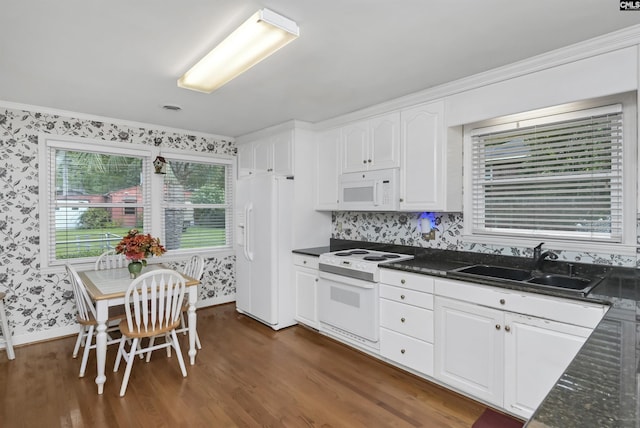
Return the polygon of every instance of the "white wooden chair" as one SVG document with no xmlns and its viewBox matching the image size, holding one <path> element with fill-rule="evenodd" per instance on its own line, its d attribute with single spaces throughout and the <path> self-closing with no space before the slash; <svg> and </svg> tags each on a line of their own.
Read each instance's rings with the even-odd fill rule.
<svg viewBox="0 0 640 428">
<path fill-rule="evenodd" d="M 66 263 L 66 268 L 75 299 L 78 313 L 77 320 L 81 327 L 75 345 L 73 352 L 73 358 L 77 357 L 80 348 L 83 344 L 84 348 L 79 377 L 83 377 L 85 373 L 88 356 L 91 349 L 95 349 L 96 345 L 94 339 L 97 324 L 96 317 L 96 308 L 76 270 L 70 265 Z M 107 323 L 108 324 L 107 333 L 115 331 L 119 328 L 113 325 L 114 322 L 118 322 L 123 319 L 125 315 L 123 306 L 111 307 Z M 114 339 L 109 336 L 107 340 L 107 345 L 118 343 L 120 339 Z"/>
<path fill-rule="evenodd" d="M 126 257 L 122 254 L 116 254 L 114 250 L 108 250 L 101 254 L 98 258 L 95 263 L 94 270 L 100 270 L 118 268 L 122 268 L 126 267 L 127 263 Z"/>
<path fill-rule="evenodd" d="M 182 271 L 184 275 L 186 275 L 198 280 L 200 280 L 202 276 L 204 267 L 204 260 L 202 256 L 198 255 L 193 255 L 187 262 L 185 266 Z M 188 311 L 188 301 L 183 306 L 183 310 L 181 314 L 181 325 L 177 332 L 182 333 L 186 335 L 189 329 L 185 320 L 184 314 Z M 196 330 L 196 345 L 198 349 L 201 349 L 201 343 L 198 335 Z"/>
<path fill-rule="evenodd" d="M 4 304 L 4 299 L 6 294 L 4 292 L 0 292 L 0 330 L 1 328 L 3 338 L 0 342 L 4 342 L 6 349 L 8 359 L 11 360 L 15 359 L 15 355 L 13 347 L 12 338 L 12 334 L 9 328 Z"/>
<path fill-rule="evenodd" d="M 132 282 L 125 295 L 125 305 L 126 319 L 120 322 L 122 336 L 113 372 L 117 372 L 121 359 L 125 360 L 127 364 L 120 391 L 120 396 L 124 396 L 127 388 L 133 362 L 136 355 L 141 355 L 162 348 L 174 348 L 183 377 L 187 376 L 186 369 L 175 330 L 180 324 L 180 319 L 186 286 L 183 276 L 178 272 L 168 269 L 161 269 L 148 272 L 141 275 Z M 155 345 L 151 339 L 164 334 L 166 338 L 165 342 Z M 139 344 L 142 338 L 150 338 L 149 343 L 146 347 Z M 132 339 L 129 351 L 124 350 L 128 339 Z"/>
</svg>

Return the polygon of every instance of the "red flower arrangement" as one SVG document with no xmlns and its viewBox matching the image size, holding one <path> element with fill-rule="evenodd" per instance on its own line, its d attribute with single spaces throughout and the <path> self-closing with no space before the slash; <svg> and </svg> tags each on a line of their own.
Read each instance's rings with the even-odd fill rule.
<svg viewBox="0 0 640 428">
<path fill-rule="evenodd" d="M 166 250 L 160 243 L 159 238 L 154 238 L 149 234 L 143 235 L 136 229 L 131 229 L 128 233 L 118 244 L 115 248 L 115 252 L 118 254 L 124 254 L 127 259 L 134 261 L 141 261 L 146 264 L 145 258 L 152 256 L 161 256 Z"/>
</svg>

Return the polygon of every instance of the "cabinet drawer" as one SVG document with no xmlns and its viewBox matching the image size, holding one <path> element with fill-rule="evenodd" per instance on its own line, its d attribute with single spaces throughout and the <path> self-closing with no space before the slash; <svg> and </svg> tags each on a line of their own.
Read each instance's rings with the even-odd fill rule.
<svg viewBox="0 0 640 428">
<path fill-rule="evenodd" d="M 303 267 L 307 267 L 313 269 L 318 269 L 319 259 L 318 257 L 310 256 L 303 255 L 294 253 L 293 258 L 294 265 Z"/>
<path fill-rule="evenodd" d="M 428 293 L 433 293 L 434 285 L 434 278 L 426 275 L 411 273 L 389 269 L 385 269 L 381 269 L 380 278 L 381 283 L 405 288 Z"/>
<path fill-rule="evenodd" d="M 395 362 L 429 376 L 433 376 L 434 366 L 434 353 L 432 344 L 383 328 L 380 328 L 380 354 L 384 357 Z"/>
<path fill-rule="evenodd" d="M 395 302 L 384 299 L 380 299 L 380 324 L 381 326 L 412 337 L 429 342 L 433 343 L 434 325 L 433 311 Z"/>
<path fill-rule="evenodd" d="M 433 309 L 433 294 L 420 292 L 413 290 L 381 284 L 380 285 L 380 297 L 386 299 L 427 309 Z"/>
</svg>

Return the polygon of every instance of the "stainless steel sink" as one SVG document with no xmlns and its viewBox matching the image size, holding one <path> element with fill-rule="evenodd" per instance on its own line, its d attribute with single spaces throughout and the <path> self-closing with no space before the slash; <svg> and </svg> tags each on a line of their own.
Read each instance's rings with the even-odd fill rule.
<svg viewBox="0 0 640 428">
<path fill-rule="evenodd" d="M 456 270 L 459 272 L 474 275 L 487 276 L 496 278 L 520 281 L 526 280 L 532 277 L 531 271 L 522 269 L 501 267 L 488 265 L 473 265 Z"/>
<path fill-rule="evenodd" d="M 456 269 L 454 272 L 470 277 L 485 277 L 518 282 L 529 287 L 539 287 L 554 290 L 565 290 L 579 293 L 585 296 L 600 282 L 601 278 L 590 279 L 586 278 L 556 274 L 548 274 L 535 270 L 531 270 L 488 265 L 474 265 Z"/>
</svg>

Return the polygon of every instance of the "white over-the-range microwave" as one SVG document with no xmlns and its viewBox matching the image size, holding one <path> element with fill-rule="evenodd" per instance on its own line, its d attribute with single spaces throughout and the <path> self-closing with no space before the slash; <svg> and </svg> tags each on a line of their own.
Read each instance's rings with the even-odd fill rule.
<svg viewBox="0 0 640 428">
<path fill-rule="evenodd" d="M 394 211 L 398 210 L 399 198 L 398 168 L 393 169 L 371 170 L 372 171 L 347 173 L 340 175 L 339 180 L 339 209 L 347 211 Z"/>
</svg>

